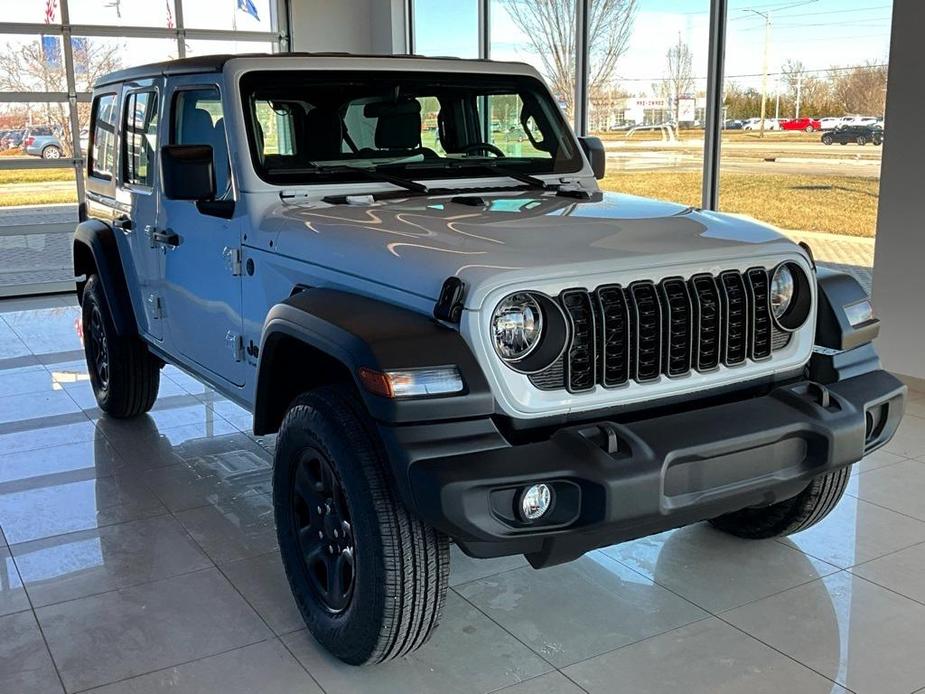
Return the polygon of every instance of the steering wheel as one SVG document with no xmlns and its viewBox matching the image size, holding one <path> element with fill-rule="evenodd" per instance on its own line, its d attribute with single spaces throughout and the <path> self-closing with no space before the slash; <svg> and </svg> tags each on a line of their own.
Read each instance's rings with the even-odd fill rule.
<svg viewBox="0 0 925 694">
<path fill-rule="evenodd" d="M 493 154 L 497 157 L 502 158 L 506 156 L 503 150 L 490 143 L 482 142 L 474 143 L 468 145 L 463 148 L 462 153 L 466 155 L 472 154 L 478 152 L 489 152 Z"/>
</svg>

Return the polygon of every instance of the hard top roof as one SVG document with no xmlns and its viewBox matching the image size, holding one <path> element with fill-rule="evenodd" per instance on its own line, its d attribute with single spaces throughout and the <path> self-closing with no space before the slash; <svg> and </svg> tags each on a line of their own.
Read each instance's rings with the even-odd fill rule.
<svg viewBox="0 0 925 694">
<path fill-rule="evenodd" d="M 219 54 L 177 59 L 147 64 L 120 70 L 102 76 L 95 81 L 94 88 L 112 84 L 155 77 L 188 74 L 221 72 L 228 61 L 235 59 L 324 58 L 355 58 L 388 60 L 397 59 L 408 59 L 432 61 L 450 61 L 462 63 L 492 63 L 496 61 L 425 56 L 410 54 L 382 55 L 371 55 L 341 52 L 292 52 L 282 53 Z"/>
</svg>

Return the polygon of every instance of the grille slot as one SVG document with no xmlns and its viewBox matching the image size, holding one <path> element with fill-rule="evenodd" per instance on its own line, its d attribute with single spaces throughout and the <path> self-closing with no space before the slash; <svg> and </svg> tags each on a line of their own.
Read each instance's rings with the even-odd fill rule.
<svg viewBox="0 0 925 694">
<path fill-rule="evenodd" d="M 566 290 L 560 297 L 571 327 L 571 342 L 567 356 L 565 373 L 568 389 L 573 392 L 588 390 L 594 387 L 596 379 L 596 343 L 594 314 L 589 294 L 583 290 Z"/>
<path fill-rule="evenodd" d="M 641 282 L 630 285 L 631 313 L 635 335 L 634 365 L 635 379 L 640 382 L 655 380 L 660 375 L 662 362 L 661 317 L 661 308 L 657 291 L 655 285 L 650 282 Z"/>
<path fill-rule="evenodd" d="M 715 279 L 710 275 L 699 275 L 691 279 L 694 314 L 694 329 L 696 333 L 695 348 L 696 346 L 695 365 L 699 371 L 709 371 L 719 367 L 721 347 L 721 320 L 722 310 L 720 302 L 720 296 Z"/>
<path fill-rule="evenodd" d="M 790 343 L 792 335 L 779 330 L 772 321 L 769 303 L 769 275 L 765 268 L 751 268 L 745 272 L 727 271 L 715 276 L 708 274 L 695 275 L 689 279 L 674 277 L 659 282 L 639 281 L 625 287 L 618 285 L 603 285 L 591 292 L 581 289 L 566 290 L 558 297 L 569 324 L 570 342 L 563 356 L 544 371 L 530 375 L 529 379 L 536 388 L 548 391 L 566 389 L 575 393 L 588 391 L 599 385 L 609 388 L 621 387 L 631 381 L 642 383 L 652 382 L 663 376 L 680 377 L 693 371 L 706 372 L 751 361 L 764 360 Z"/>
<path fill-rule="evenodd" d="M 692 304 L 687 285 L 682 278 L 671 278 L 663 280 L 660 286 L 664 317 L 665 349 L 665 373 L 669 376 L 680 376 L 688 373 L 691 367 L 692 325 Z"/>
<path fill-rule="evenodd" d="M 597 308 L 599 312 L 601 329 L 601 367 L 600 382 L 606 387 L 614 387 L 626 383 L 630 377 L 630 314 L 624 291 L 621 287 L 614 285 L 599 287 L 596 292 Z"/>
<path fill-rule="evenodd" d="M 744 281 L 740 273 L 732 271 L 721 273 L 719 283 L 723 293 L 723 301 L 725 312 L 725 346 L 723 362 L 727 365 L 735 365 L 744 363 L 748 352 L 748 298 Z"/>
<path fill-rule="evenodd" d="M 746 272 L 748 283 L 751 310 L 752 328 L 750 338 L 750 358 L 757 361 L 770 358 L 772 350 L 772 322 L 769 301 L 769 281 L 767 271 L 762 268 L 752 268 Z"/>
</svg>

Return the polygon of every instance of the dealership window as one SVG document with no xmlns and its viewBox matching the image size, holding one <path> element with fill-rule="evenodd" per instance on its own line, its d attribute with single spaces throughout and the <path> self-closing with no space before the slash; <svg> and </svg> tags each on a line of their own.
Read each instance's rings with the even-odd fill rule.
<svg viewBox="0 0 925 694">
<path fill-rule="evenodd" d="M 72 289 L 71 236 L 77 221 L 77 206 L 85 175 L 112 176 L 116 170 L 112 108 L 118 108 L 111 97 L 96 105 L 107 114 L 95 138 L 89 132 L 92 84 L 103 74 L 137 65 L 208 53 L 273 52 L 286 48 L 285 0 L 119 0 L 115 3 L 96 0 L 21 0 L 6 3 L 0 22 L 0 296 Z M 129 179 L 142 184 L 152 176 L 151 153 L 145 147 L 147 132 L 132 131 L 122 164 Z M 140 111 L 146 97 L 139 95 L 133 108 Z M 153 121 L 134 125 L 153 129 Z"/>
<path fill-rule="evenodd" d="M 463 58 L 479 58 L 478 24 L 479 4 L 480 0 L 413 0 L 413 49 L 416 54 L 432 56 L 447 56 Z"/>
<path fill-rule="evenodd" d="M 882 121 L 885 106 L 892 2 L 847 5 L 840 0 L 821 0 L 815 3 L 756 4 L 747 0 L 729 0 L 724 91 L 725 124 L 719 182 L 719 208 L 726 211 L 744 214 L 778 226 L 795 239 L 808 241 L 821 252 L 825 246 L 813 232 L 866 237 L 875 235 L 882 147 L 876 144 L 887 129 Z M 858 250 L 836 261 L 850 265 L 872 261 L 873 246 L 867 241 L 850 245 Z M 765 116 L 763 133 L 761 126 L 762 102 Z"/>
</svg>

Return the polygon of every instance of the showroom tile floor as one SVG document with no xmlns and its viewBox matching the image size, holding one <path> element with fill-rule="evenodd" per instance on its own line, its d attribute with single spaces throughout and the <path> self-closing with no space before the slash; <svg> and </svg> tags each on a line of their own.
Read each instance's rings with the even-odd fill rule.
<svg viewBox="0 0 925 694">
<path fill-rule="evenodd" d="M 160 399 L 150 415 L 131 422 L 111 421 L 96 411 L 75 329 L 78 312 L 72 297 L 0 302 L 0 693 L 16 694 L 93 691 L 110 693 L 193 692 L 253 693 L 336 692 L 673 692 L 852 692 L 878 694 L 925 692 L 925 393 L 913 392 L 907 417 L 894 443 L 857 465 L 848 495 L 821 525 L 784 541 L 745 542 L 721 534 L 702 524 L 598 551 L 568 565 L 535 572 L 520 558 L 476 562 L 454 551 L 450 592 L 443 623 L 431 643 L 412 657 L 378 668 L 357 669 L 341 665 L 322 653 L 303 629 L 278 562 L 269 493 L 272 438 L 251 437 L 247 414 L 175 368 L 164 369 Z"/>
</svg>

